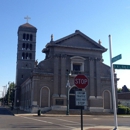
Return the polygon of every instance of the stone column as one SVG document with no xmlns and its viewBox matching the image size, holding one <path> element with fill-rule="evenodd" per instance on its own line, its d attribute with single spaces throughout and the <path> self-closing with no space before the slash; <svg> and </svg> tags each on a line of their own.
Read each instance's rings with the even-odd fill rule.
<svg viewBox="0 0 130 130">
<path fill-rule="evenodd" d="M 59 69 L 59 57 L 60 56 L 56 55 L 54 57 L 54 80 L 53 93 L 53 97 L 59 97 L 58 93 L 58 89 L 59 83 L 58 85 L 59 80 L 58 76 L 59 78 L 59 71 L 58 73 Z"/>
<path fill-rule="evenodd" d="M 89 67 L 90 71 L 89 69 L 90 73 L 89 85 L 90 87 L 90 98 L 95 98 L 95 94 L 94 85 L 95 85 L 94 80 L 94 59 L 93 58 L 89 58 Z"/>
<path fill-rule="evenodd" d="M 61 90 L 60 97 L 66 97 L 66 82 L 67 84 L 66 77 L 66 55 L 62 55 L 61 58 Z"/>
<path fill-rule="evenodd" d="M 100 76 L 101 71 L 100 60 L 98 57 L 96 60 L 96 78 L 97 92 L 97 98 L 100 98 L 101 96 L 101 74 Z"/>
<path fill-rule="evenodd" d="M 33 98 L 34 86 L 34 80 L 31 79 L 31 107 L 33 104 Z"/>
</svg>

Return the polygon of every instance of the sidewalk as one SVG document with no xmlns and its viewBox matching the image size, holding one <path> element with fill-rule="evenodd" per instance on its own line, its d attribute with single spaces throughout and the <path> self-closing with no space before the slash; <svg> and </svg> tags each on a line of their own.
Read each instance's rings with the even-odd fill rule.
<svg viewBox="0 0 130 130">
<path fill-rule="evenodd" d="M 130 127 L 118 127 L 118 129 L 114 129 L 114 127 L 110 126 L 96 126 L 92 127 L 84 127 L 83 130 L 130 130 Z M 77 128 L 75 129 L 71 129 L 74 130 L 81 130 L 81 128 Z"/>
</svg>

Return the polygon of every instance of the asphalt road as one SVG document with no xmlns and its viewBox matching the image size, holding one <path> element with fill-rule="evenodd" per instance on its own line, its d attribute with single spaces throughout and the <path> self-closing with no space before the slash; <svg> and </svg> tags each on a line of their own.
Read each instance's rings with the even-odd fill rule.
<svg viewBox="0 0 130 130">
<path fill-rule="evenodd" d="M 80 116 L 49 116 L 45 117 L 41 116 L 40 117 L 36 116 L 21 116 L 23 115 L 16 116 L 10 115 L 10 114 L 6 109 L 2 108 L 0 108 L 0 130 L 71 130 L 76 128 L 80 128 L 81 123 L 80 120 Z M 90 116 L 88 115 L 83 117 L 83 125 L 84 127 L 99 126 L 114 126 L 114 120 L 113 116 Z M 130 116 L 128 117 L 118 117 L 118 122 L 119 126 L 126 126 L 130 128 Z"/>
</svg>

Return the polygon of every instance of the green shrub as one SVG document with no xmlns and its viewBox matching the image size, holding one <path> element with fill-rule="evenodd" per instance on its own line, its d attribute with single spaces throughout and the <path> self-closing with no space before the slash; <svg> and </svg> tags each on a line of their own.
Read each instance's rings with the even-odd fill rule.
<svg viewBox="0 0 130 130">
<path fill-rule="evenodd" d="M 127 114 L 130 114 L 130 108 L 128 106 L 127 109 Z"/>
<path fill-rule="evenodd" d="M 127 107 L 118 107 L 118 109 L 117 113 L 120 114 L 127 114 Z"/>
</svg>

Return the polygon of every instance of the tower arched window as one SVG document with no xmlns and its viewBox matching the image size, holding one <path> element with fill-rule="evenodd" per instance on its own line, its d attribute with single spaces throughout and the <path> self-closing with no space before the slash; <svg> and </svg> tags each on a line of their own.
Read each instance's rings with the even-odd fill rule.
<svg viewBox="0 0 130 130">
<path fill-rule="evenodd" d="M 29 48 L 28 42 L 26 45 L 26 50 L 30 49 Z"/>
<path fill-rule="evenodd" d="M 26 55 L 26 59 L 29 59 L 28 54 L 27 52 Z"/>
<path fill-rule="evenodd" d="M 32 58 L 32 54 L 30 52 L 29 57 L 31 60 Z"/>
<path fill-rule="evenodd" d="M 26 38 L 26 34 L 24 32 L 23 36 L 23 40 L 27 39 Z"/>
<path fill-rule="evenodd" d="M 34 35 L 30 34 L 30 41 L 33 41 L 33 36 Z"/>
<path fill-rule="evenodd" d="M 23 51 L 22 55 L 22 59 L 25 59 L 25 53 Z"/>
<path fill-rule="evenodd" d="M 25 43 L 23 43 L 22 46 L 22 50 L 25 50 Z"/>
<path fill-rule="evenodd" d="M 32 44 L 30 44 L 30 50 L 32 50 Z"/>
<path fill-rule="evenodd" d="M 29 40 L 29 34 L 27 34 L 27 36 L 26 40 Z"/>
</svg>

